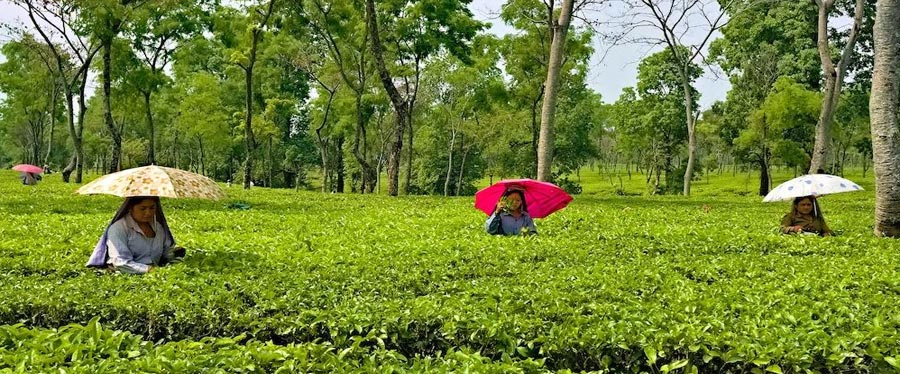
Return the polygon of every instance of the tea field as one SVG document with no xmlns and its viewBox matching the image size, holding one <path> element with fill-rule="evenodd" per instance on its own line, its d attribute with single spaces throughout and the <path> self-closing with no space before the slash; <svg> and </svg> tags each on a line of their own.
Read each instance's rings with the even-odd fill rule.
<svg viewBox="0 0 900 374">
<path fill-rule="evenodd" d="M 595 177 L 568 208 L 537 223 L 540 235 L 529 237 L 491 237 L 483 232 L 484 214 L 472 208 L 472 198 L 362 196 L 305 191 L 228 188 L 225 201 L 162 200 L 176 239 L 189 250 L 185 261 L 142 276 L 104 273 L 84 268 L 87 257 L 121 200 L 110 196 L 78 196 L 54 174 L 35 187 L 21 186 L 14 172 L 0 171 L 0 373 L 98 373 L 168 372 L 189 373 L 406 372 L 513 373 L 576 372 L 621 373 L 891 373 L 900 369 L 900 242 L 872 237 L 872 175 L 860 184 L 871 191 L 825 197 L 821 202 L 830 226 L 841 234 L 830 238 L 781 236 L 776 228 L 790 204 L 761 204 L 750 176 L 726 174 L 696 185 L 694 197 L 617 196 L 608 181 Z M 636 176 L 626 191 L 640 190 L 641 176 Z"/>
</svg>

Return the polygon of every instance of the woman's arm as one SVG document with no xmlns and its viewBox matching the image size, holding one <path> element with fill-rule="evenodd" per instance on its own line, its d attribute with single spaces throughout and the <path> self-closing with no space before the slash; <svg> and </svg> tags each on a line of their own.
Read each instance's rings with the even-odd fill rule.
<svg viewBox="0 0 900 374">
<path fill-rule="evenodd" d="M 484 226 L 486 232 L 492 235 L 503 235 L 502 225 L 502 221 L 499 213 L 495 213 L 490 216 L 486 221 Z"/>
<path fill-rule="evenodd" d="M 121 222 L 115 222 L 109 229 L 107 240 L 107 245 L 108 255 L 113 266 L 120 271 L 131 274 L 142 274 L 147 273 L 151 269 L 150 265 L 142 264 L 138 262 L 134 261 L 134 256 L 128 247 L 127 242 L 127 233 L 125 227 Z"/>
<path fill-rule="evenodd" d="M 795 227 L 790 224 L 792 224 L 792 220 L 790 214 L 786 214 L 783 218 L 782 220 L 780 229 L 783 234 L 788 234 L 798 232 Z"/>
</svg>

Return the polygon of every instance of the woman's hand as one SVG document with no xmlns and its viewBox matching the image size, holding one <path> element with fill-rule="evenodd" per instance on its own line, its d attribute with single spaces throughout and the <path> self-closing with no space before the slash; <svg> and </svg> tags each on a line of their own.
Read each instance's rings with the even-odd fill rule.
<svg viewBox="0 0 900 374">
<path fill-rule="evenodd" d="M 796 233 L 799 233 L 803 231 L 803 226 L 801 225 L 791 226 L 791 230 Z"/>
<path fill-rule="evenodd" d="M 494 213 L 495 215 L 501 213 L 503 209 L 502 204 L 498 203 L 496 205 Z"/>
</svg>

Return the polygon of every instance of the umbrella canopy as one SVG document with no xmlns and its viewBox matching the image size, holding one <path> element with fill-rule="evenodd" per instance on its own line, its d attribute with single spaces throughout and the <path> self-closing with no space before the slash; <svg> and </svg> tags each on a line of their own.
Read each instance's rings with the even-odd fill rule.
<svg viewBox="0 0 900 374">
<path fill-rule="evenodd" d="M 196 198 L 216 200 L 226 195 L 213 180 L 201 175 L 182 170 L 152 165 L 129 169 L 103 176 L 83 186 L 76 191 L 80 194 L 108 194 L 122 197 L 143 196 L 154 196 L 176 198 Z"/>
<path fill-rule="evenodd" d="M 13 167 L 12 170 L 26 173 L 39 174 L 43 172 L 42 168 L 38 166 L 27 164 L 20 164 Z"/>
<path fill-rule="evenodd" d="M 785 201 L 804 196 L 818 196 L 837 193 L 861 191 L 863 190 L 858 184 L 846 179 L 832 175 L 824 174 L 812 174 L 802 176 L 792 179 L 777 186 L 766 195 L 763 202 Z"/>
<path fill-rule="evenodd" d="M 508 189 L 517 189 L 523 191 L 529 215 L 534 218 L 543 218 L 565 207 L 573 198 L 555 184 L 527 179 L 516 179 L 514 180 L 502 180 L 477 192 L 475 196 L 475 207 L 489 215 L 493 214 L 498 201 Z"/>
</svg>

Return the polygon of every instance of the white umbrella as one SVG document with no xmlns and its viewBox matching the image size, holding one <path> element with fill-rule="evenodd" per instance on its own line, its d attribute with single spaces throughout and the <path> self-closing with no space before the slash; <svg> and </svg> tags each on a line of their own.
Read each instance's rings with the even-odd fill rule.
<svg viewBox="0 0 900 374">
<path fill-rule="evenodd" d="M 849 180 L 836 176 L 825 174 L 811 174 L 802 176 L 792 179 L 777 186 L 766 195 L 763 202 L 785 201 L 804 196 L 818 196 L 837 193 L 861 191 L 864 190 L 859 185 Z"/>
</svg>

